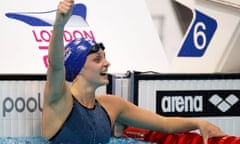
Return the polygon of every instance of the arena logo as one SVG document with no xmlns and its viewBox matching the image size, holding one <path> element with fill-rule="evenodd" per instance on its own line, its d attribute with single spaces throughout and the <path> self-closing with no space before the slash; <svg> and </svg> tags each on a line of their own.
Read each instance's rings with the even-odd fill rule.
<svg viewBox="0 0 240 144">
<path fill-rule="evenodd" d="M 161 108 L 163 112 L 202 112 L 203 110 L 203 100 L 202 96 L 164 96 L 161 101 Z"/>
<path fill-rule="evenodd" d="M 156 96 L 156 112 L 159 114 L 169 116 L 196 116 L 240 116 L 239 110 L 240 104 L 240 91 L 238 90 L 187 90 L 183 91 L 157 91 Z"/>
<path fill-rule="evenodd" d="M 209 99 L 210 104 L 211 103 L 218 108 L 221 112 L 225 112 L 229 110 L 236 104 L 239 102 L 239 98 L 236 95 L 232 94 L 229 95 L 224 99 L 217 94 L 212 95 Z"/>
<path fill-rule="evenodd" d="M 35 28 L 31 31 L 33 38 L 38 45 L 38 49 L 42 52 L 42 51 L 46 53 L 42 55 L 44 56 L 42 58 L 43 63 L 46 68 L 48 67 L 48 57 L 47 52 L 48 48 L 48 44 L 51 38 L 52 32 L 53 31 L 48 28 L 52 29 L 53 23 L 54 23 L 56 10 L 49 10 L 51 11 L 37 12 L 9 12 L 5 14 L 7 18 L 13 19 L 34 27 Z M 82 3 L 78 3 L 73 6 L 72 15 L 69 20 L 67 24 L 67 29 L 63 31 L 65 32 L 63 34 L 64 42 L 69 42 L 76 38 L 78 38 L 82 37 L 90 39 L 95 40 L 95 37 L 86 20 L 87 11 L 87 7 L 83 4 Z M 76 28 L 72 30 L 69 29 L 72 28 Z"/>
<path fill-rule="evenodd" d="M 42 107 L 41 96 L 39 92 L 37 98 L 33 97 L 23 98 L 25 97 L 17 97 L 15 98 L 11 97 L 7 97 L 3 99 L 2 104 L 2 116 L 5 117 L 11 115 L 12 112 L 14 111 L 18 113 L 28 112 L 32 113 L 38 111 L 42 112 Z"/>
</svg>

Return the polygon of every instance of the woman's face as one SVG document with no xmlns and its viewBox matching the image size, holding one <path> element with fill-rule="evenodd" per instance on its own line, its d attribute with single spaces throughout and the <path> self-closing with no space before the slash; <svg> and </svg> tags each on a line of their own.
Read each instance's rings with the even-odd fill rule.
<svg viewBox="0 0 240 144">
<path fill-rule="evenodd" d="M 109 80 L 108 81 L 107 71 L 110 64 L 107 60 L 105 56 L 105 52 L 101 49 L 99 49 L 99 51 L 95 53 L 90 54 L 88 55 L 85 63 L 83 68 L 81 72 L 81 75 L 83 75 L 87 81 L 94 85 L 98 87 L 99 86 L 104 84 L 108 84 Z"/>
</svg>

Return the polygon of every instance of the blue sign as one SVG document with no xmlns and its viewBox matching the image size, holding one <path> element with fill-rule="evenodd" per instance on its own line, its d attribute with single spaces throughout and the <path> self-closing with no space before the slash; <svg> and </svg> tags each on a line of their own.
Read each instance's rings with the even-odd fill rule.
<svg viewBox="0 0 240 144">
<path fill-rule="evenodd" d="M 216 20 L 206 15 L 199 11 L 195 10 L 195 19 L 191 26 L 191 28 L 187 35 L 185 40 L 178 54 L 178 57 L 202 57 L 204 54 L 217 28 L 217 24 Z"/>
</svg>

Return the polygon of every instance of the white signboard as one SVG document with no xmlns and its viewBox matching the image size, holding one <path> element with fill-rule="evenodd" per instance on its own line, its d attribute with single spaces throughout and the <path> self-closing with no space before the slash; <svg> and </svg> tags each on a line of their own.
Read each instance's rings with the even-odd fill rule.
<svg viewBox="0 0 240 144">
<path fill-rule="evenodd" d="M 134 103 L 141 107 L 165 116 L 179 116 L 197 118 L 202 118 L 207 120 L 215 124 L 220 127 L 223 131 L 229 135 L 238 136 L 240 135 L 240 123 L 239 125 L 240 117 L 239 109 L 240 103 L 240 82 L 239 75 L 207 75 L 199 74 L 191 75 L 184 74 L 180 75 L 136 75 L 134 78 Z"/>
<path fill-rule="evenodd" d="M 125 0 L 117 0 L 113 1 L 109 0 L 93 0 L 89 1 L 85 0 L 75 0 L 74 11 L 73 16 L 65 30 L 64 36 L 65 44 L 76 37 L 88 37 L 104 43 L 106 47 L 106 55 L 111 64 L 109 71 L 112 72 L 125 72 L 128 70 L 166 72 L 168 71 L 168 63 L 160 41 L 151 18 L 144 0 L 133 0 L 129 1 Z M 1 67 L 0 74 L 45 74 L 47 66 L 47 54 L 48 44 L 51 36 L 52 26 L 55 16 L 55 11 L 59 0 L 41 0 L 37 1 L 25 0 L 9 0 L 7 1 L 1 1 L 0 18 L 1 23 L 0 30 L 1 53 L 0 62 Z"/>
</svg>

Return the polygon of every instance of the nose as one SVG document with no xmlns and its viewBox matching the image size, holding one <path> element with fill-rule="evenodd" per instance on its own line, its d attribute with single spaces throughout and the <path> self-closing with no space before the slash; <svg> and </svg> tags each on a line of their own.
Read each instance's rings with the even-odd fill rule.
<svg viewBox="0 0 240 144">
<path fill-rule="evenodd" d="M 110 63 L 106 58 L 104 64 L 105 67 L 109 67 L 110 65 Z"/>
</svg>

